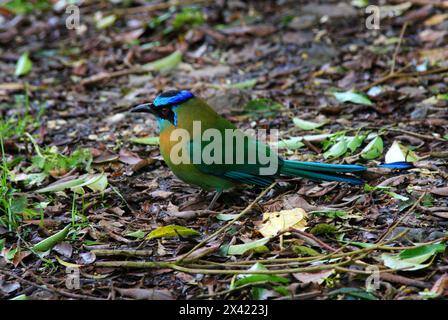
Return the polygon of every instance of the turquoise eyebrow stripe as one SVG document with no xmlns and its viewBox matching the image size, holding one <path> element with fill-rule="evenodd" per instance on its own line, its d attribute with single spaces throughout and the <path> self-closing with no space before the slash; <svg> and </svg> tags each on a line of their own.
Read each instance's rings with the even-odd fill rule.
<svg viewBox="0 0 448 320">
<path fill-rule="evenodd" d="M 183 90 L 178 92 L 175 96 L 167 97 L 163 97 L 157 96 L 153 102 L 154 106 L 158 107 L 159 106 L 178 104 L 182 103 L 195 96 L 192 93 L 186 90 Z"/>
</svg>

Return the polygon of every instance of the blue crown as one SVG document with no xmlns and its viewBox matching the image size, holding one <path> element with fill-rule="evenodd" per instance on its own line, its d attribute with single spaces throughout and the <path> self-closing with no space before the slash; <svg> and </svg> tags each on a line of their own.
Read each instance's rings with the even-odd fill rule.
<svg viewBox="0 0 448 320">
<path fill-rule="evenodd" d="M 194 97 L 194 96 L 191 92 L 187 90 L 176 91 L 172 90 L 174 91 L 168 91 L 164 92 L 156 97 L 153 102 L 153 105 L 157 107 L 163 106 L 174 105 L 182 103 Z"/>
</svg>

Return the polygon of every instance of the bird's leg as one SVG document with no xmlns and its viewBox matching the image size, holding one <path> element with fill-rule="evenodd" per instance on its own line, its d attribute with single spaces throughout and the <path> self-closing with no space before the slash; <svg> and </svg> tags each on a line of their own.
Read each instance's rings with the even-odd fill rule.
<svg viewBox="0 0 448 320">
<path fill-rule="evenodd" d="M 207 209 L 208 210 L 213 210 L 214 207 L 218 199 L 221 195 L 224 192 L 221 190 L 218 191 L 217 190 L 212 200 Z"/>
</svg>

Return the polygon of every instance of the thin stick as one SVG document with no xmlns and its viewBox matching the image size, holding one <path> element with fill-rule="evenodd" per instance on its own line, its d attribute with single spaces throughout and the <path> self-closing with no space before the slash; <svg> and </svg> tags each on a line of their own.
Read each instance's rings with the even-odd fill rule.
<svg viewBox="0 0 448 320">
<path fill-rule="evenodd" d="M 310 239 L 319 245 L 321 248 L 334 252 L 336 251 L 336 249 L 327 244 L 312 234 L 303 231 L 297 230 L 295 230 L 291 232 L 291 233 Z"/>
<path fill-rule="evenodd" d="M 389 73 L 385 76 L 377 80 L 372 83 L 367 85 L 360 88 L 359 91 L 365 91 L 373 87 L 388 81 L 389 80 L 393 78 L 396 78 L 399 73 L 406 70 L 407 69 L 412 66 L 412 64 L 408 64 L 402 68 L 395 73 L 391 74 Z"/>
<path fill-rule="evenodd" d="M 114 249 L 95 249 L 90 251 L 95 254 L 97 256 L 120 256 L 133 257 L 138 256 L 136 257 L 147 256 L 152 256 L 154 251 L 150 250 L 146 250 Z"/>
<path fill-rule="evenodd" d="M 220 234 L 226 230 L 231 226 L 243 216 L 250 211 L 255 204 L 257 204 L 260 199 L 270 190 L 276 185 L 276 181 L 267 188 L 261 192 L 259 196 L 242 211 L 237 216 L 224 226 L 222 227 L 202 241 L 193 248 L 186 254 L 180 259 L 179 259 L 177 263 L 180 263 L 197 249 L 203 246 L 211 240 L 215 238 Z"/>
<path fill-rule="evenodd" d="M 396 47 L 393 55 L 392 64 L 390 72 L 391 76 L 395 71 L 396 59 L 400 49 L 404 34 L 406 30 L 408 23 L 409 22 L 405 22 L 402 27 L 400 34 L 399 41 Z"/>
<path fill-rule="evenodd" d="M 331 269 L 348 264 L 353 260 L 348 258 L 348 260 L 337 263 L 307 267 L 303 267 L 271 270 L 252 270 L 218 269 L 210 269 L 190 268 L 187 266 L 181 266 L 174 263 L 159 263 L 139 261 L 108 261 L 95 263 L 95 266 L 100 267 L 127 268 L 155 268 L 163 266 L 163 267 L 187 273 L 200 274 L 217 274 L 221 275 L 228 274 L 226 275 L 249 274 L 251 275 L 256 274 L 282 274 L 302 272 L 310 272 Z M 356 258 L 354 260 L 358 260 L 361 258 Z"/>
</svg>

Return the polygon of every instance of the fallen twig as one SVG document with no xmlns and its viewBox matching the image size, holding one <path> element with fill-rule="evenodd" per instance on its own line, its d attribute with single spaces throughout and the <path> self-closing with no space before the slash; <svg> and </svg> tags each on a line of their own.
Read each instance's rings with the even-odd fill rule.
<svg viewBox="0 0 448 320">
<path fill-rule="evenodd" d="M 215 238 L 220 234 L 226 230 L 231 226 L 243 216 L 250 211 L 255 204 L 257 204 L 260 199 L 270 190 L 276 185 L 276 181 L 267 188 L 261 192 L 259 196 L 252 202 L 242 211 L 235 218 L 231 220 L 224 226 L 219 229 L 211 235 L 199 243 L 180 259 L 179 258 L 178 263 L 180 263 L 197 249 L 205 245 L 206 243 Z"/>
<path fill-rule="evenodd" d="M 152 250 L 141 250 L 119 249 L 95 249 L 90 252 L 94 253 L 97 256 L 118 256 L 135 257 L 139 257 L 150 256 L 154 255 Z"/>
</svg>

